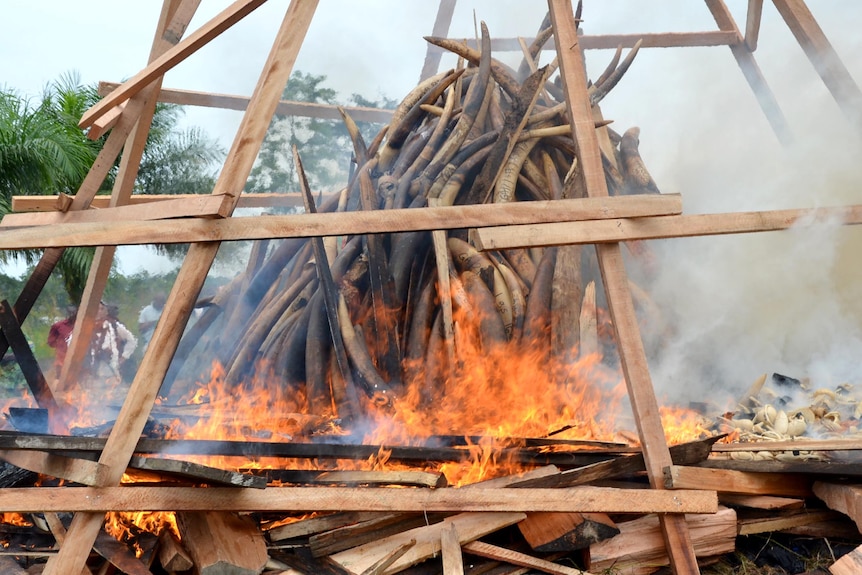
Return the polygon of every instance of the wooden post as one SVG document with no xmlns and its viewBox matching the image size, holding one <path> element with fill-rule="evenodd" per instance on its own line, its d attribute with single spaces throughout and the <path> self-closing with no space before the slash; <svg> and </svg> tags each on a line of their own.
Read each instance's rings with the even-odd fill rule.
<svg viewBox="0 0 862 575">
<path fill-rule="evenodd" d="M 776 100 L 752 54 L 747 47 L 724 0 L 704 0 L 721 30 L 736 33 L 737 41 L 729 45 L 732 53 L 751 88 L 774 132 L 783 145 L 789 145 L 792 141 L 792 134 L 785 118 Z"/>
<path fill-rule="evenodd" d="M 862 135 L 862 93 L 803 0 L 773 0 L 775 6 L 813 65 L 817 72 L 845 115 Z"/>
<path fill-rule="evenodd" d="M 72 381 L 80 381 L 80 370 L 92 338 L 95 320 L 112 265 L 116 246 L 101 246 L 96 249 L 79 309 L 67 355 L 59 378 L 58 389 L 68 390 Z M 162 79 L 158 78 L 146 89 L 136 96 L 144 101 L 142 110 L 126 139 L 119 169 L 113 188 L 109 208 L 127 204 L 132 193 L 154 114 Z M 201 0 L 172 0 L 164 4 L 149 57 L 150 63 L 179 41 L 176 31 L 185 29 Z M 172 29 L 175 33 L 167 34 Z"/>
<path fill-rule="evenodd" d="M 619 243 L 596 245 L 609 310 L 614 327 L 621 363 L 643 451 L 647 474 L 654 489 L 663 489 L 663 468 L 669 465 L 671 457 L 667 446 L 642 342 Z M 577 34 L 577 28 L 570 0 L 548 0 L 560 68 L 574 139 L 577 144 L 579 161 L 583 169 L 587 194 L 592 197 L 608 195 L 600 151 L 587 89 L 584 61 Z M 663 515 L 660 520 L 668 554 L 675 574 L 681 575 L 699 572 L 693 546 L 684 517 L 680 515 Z"/>
<path fill-rule="evenodd" d="M 149 415 L 195 302 L 218 250 L 219 242 L 205 242 L 191 246 L 165 306 L 162 318 L 155 331 L 100 459 L 107 469 L 99 484 L 106 486 L 118 484 L 129 461 Z M 235 204 L 250 172 L 317 6 L 317 0 L 293 0 L 288 9 L 225 163 L 212 193 L 230 196 Z M 85 561 L 105 518 L 100 513 L 77 513 L 74 518 L 65 544 L 46 566 L 45 575 L 79 572 Z"/>
<path fill-rule="evenodd" d="M 745 37 L 745 45 L 750 52 L 754 52 L 757 46 L 762 15 L 763 0 L 749 0 L 747 13 Z"/>
<path fill-rule="evenodd" d="M 453 16 L 456 3 L 457 0 L 440 0 L 437 14 L 435 22 L 433 26 L 431 35 L 435 37 L 447 37 Z M 420 82 L 432 76 L 437 73 L 441 59 L 443 50 L 429 43 L 427 50 L 425 59 L 420 76 Z"/>
<path fill-rule="evenodd" d="M 11 306 L 7 300 L 1 300 L 0 305 L 0 327 L 15 356 L 15 358 L 38 405 L 43 408 L 48 409 L 50 414 L 56 413 L 58 406 L 26 338 L 21 331 L 20 326 Z"/>
</svg>

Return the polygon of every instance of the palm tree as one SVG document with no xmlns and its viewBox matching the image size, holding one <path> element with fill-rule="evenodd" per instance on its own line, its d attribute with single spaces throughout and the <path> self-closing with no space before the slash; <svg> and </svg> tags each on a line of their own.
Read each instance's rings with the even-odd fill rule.
<svg viewBox="0 0 862 575">
<path fill-rule="evenodd" d="M 12 90 L 0 89 L 0 216 L 10 212 L 12 196 L 66 193 L 76 193 L 104 143 L 104 139 L 91 141 L 77 125 L 82 114 L 100 99 L 95 87 L 82 85 L 77 74 L 69 73 L 46 87 L 40 101 L 35 105 Z M 180 131 L 177 127 L 181 113 L 180 107 L 159 104 L 157 108 L 134 190 L 140 193 L 195 193 L 211 191 L 216 177 L 215 160 L 224 154 L 215 141 L 208 139 L 202 131 L 195 129 Z M 78 301 L 85 285 L 94 250 L 90 248 L 73 248 L 66 250 L 57 267 L 72 301 Z M 13 252 L 0 251 L 0 263 L 16 259 L 32 265 L 41 254 L 36 249 Z M 103 183 L 100 193 L 111 191 L 118 163 Z"/>
</svg>

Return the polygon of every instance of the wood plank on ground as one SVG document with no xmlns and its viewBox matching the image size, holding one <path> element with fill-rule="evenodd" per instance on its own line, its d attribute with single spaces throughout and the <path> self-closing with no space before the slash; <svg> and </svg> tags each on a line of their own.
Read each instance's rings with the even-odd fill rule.
<svg viewBox="0 0 862 575">
<path fill-rule="evenodd" d="M 862 572 L 862 546 L 860 546 L 841 557 L 828 568 L 832 575 L 857 575 Z"/>
<path fill-rule="evenodd" d="M 463 550 L 468 553 L 486 558 L 493 559 L 555 575 L 590 575 L 586 572 L 567 566 L 557 564 L 547 560 L 531 556 L 527 554 L 479 541 L 474 541 L 464 545 Z"/>
<path fill-rule="evenodd" d="M 383 572 L 387 574 L 396 573 L 441 552 L 441 532 L 454 524 L 457 530 L 459 543 L 463 544 L 518 522 L 524 518 L 524 513 L 464 513 L 449 518 L 438 524 L 420 527 L 332 555 L 330 559 L 351 573 L 358 575 L 394 550 L 413 540 L 417 542 L 407 552 Z"/>
<path fill-rule="evenodd" d="M 658 567 L 669 563 L 658 520 L 655 516 L 651 515 L 630 521 L 618 523 L 621 533 L 615 537 L 590 546 L 591 563 L 589 569 L 594 572 L 600 572 L 604 569 L 614 569 L 627 575 L 645 575 L 654 571 Z M 715 515 L 687 515 L 686 520 L 695 553 L 699 558 L 725 554 L 734 551 L 737 534 L 737 514 L 733 509 L 721 508 Z"/>
<path fill-rule="evenodd" d="M 185 512 L 177 514 L 177 525 L 184 545 L 195 566 L 195 572 L 201 575 L 257 575 L 262 572 L 268 559 L 265 540 L 256 523 L 251 517 L 219 511 Z"/>
<path fill-rule="evenodd" d="M 738 518 L 737 523 L 738 535 L 750 535 L 759 533 L 776 532 L 820 522 L 833 520 L 837 518 L 838 513 L 831 510 L 809 510 L 804 509 L 781 512 L 768 517 L 746 518 Z"/>
<path fill-rule="evenodd" d="M 224 487 L 199 488 L 191 487 L 123 486 L 119 487 L 52 487 L 8 488 L 0 490 L 0 512 L 35 513 L 45 511 L 77 511 L 96 512 L 119 511 L 158 511 L 171 510 L 186 511 L 216 509 L 227 511 L 400 511 L 406 512 L 515 511 L 522 512 L 531 511 L 625 513 L 715 513 L 718 508 L 716 491 L 695 490 L 637 490 L 594 487 L 580 487 L 560 489 L 456 488 L 430 489 L 412 488 L 286 487 L 268 487 L 264 489 L 251 489 Z"/>
<path fill-rule="evenodd" d="M 674 465 L 665 469 L 665 485 L 667 489 L 687 489 L 696 487 L 700 489 L 715 489 L 716 491 L 754 495 L 772 495 L 796 497 L 809 497 L 813 495 L 811 488 L 813 481 L 810 477 L 794 474 L 761 473 Z"/>
<path fill-rule="evenodd" d="M 829 508 L 842 513 L 853 519 L 859 529 L 862 530 L 862 486 L 856 485 L 847 485 L 820 481 L 816 481 L 813 486 L 813 493 L 826 504 Z"/>
</svg>

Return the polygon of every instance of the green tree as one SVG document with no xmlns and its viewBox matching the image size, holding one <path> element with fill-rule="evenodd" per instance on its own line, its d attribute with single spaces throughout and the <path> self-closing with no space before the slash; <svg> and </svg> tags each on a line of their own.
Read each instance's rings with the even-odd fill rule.
<svg viewBox="0 0 862 575">
<path fill-rule="evenodd" d="M 12 195 L 76 193 L 104 143 L 104 138 L 91 142 L 77 124 L 82 114 L 100 99 L 95 87 L 82 85 L 77 74 L 67 74 L 46 87 L 38 104 L 10 89 L 0 90 L 0 216 L 10 212 Z M 211 192 L 217 172 L 217 161 L 225 152 L 200 129 L 179 130 L 182 109 L 177 106 L 158 104 L 135 185 L 135 193 L 166 194 Z M 58 271 L 71 298 L 78 302 L 85 284 L 94 250 L 90 248 L 66 249 L 58 265 Z M 0 262 L 21 259 L 31 265 L 41 255 L 36 249 L 16 252 L 0 252 Z M 118 160 L 100 188 L 100 193 L 110 193 L 119 164 Z M 179 252 L 180 248 L 157 247 L 158 252 Z"/>
<path fill-rule="evenodd" d="M 330 190 L 344 185 L 347 181 L 353 148 L 343 122 L 339 120 L 277 115 L 272 120 L 246 187 L 249 192 L 282 192 L 298 190 L 298 180 L 296 176 L 291 150 L 294 145 L 301 151 L 305 171 L 311 186 L 321 190 Z M 359 105 L 393 109 L 397 102 L 383 97 L 376 102 L 355 94 L 346 101 L 340 102 L 336 90 L 324 86 L 327 77 L 296 71 L 292 75 L 283 93 L 283 99 L 288 100 L 330 105 Z M 380 129 L 380 125 L 359 124 L 366 139 Z"/>
</svg>

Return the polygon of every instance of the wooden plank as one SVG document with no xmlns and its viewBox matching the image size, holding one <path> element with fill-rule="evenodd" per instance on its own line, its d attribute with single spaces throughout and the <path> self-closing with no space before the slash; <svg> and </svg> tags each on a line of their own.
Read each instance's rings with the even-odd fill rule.
<svg viewBox="0 0 862 575">
<path fill-rule="evenodd" d="M 76 458 L 39 451 L 24 451 L 0 450 L 0 458 L 20 468 L 49 476 L 90 486 L 96 485 L 99 477 L 103 470 L 101 465 L 97 462 L 85 459 Z"/>
<path fill-rule="evenodd" d="M 191 246 L 165 305 L 164 310 L 100 459 L 109 469 L 104 478 L 104 485 L 118 485 L 146 422 L 194 305 L 218 250 L 219 242 L 212 241 Z M 214 195 L 223 194 L 237 196 L 247 180 L 278 101 L 289 77 L 317 4 L 317 0 L 293 0 L 288 8 L 235 139 L 213 191 Z M 97 513 L 75 514 L 66 543 L 47 565 L 45 575 L 60 575 L 69 571 L 76 572 L 83 566 L 104 518 Z M 211 23 L 225 24 L 230 18 L 224 15 L 261 3 L 241 3 L 234 4 L 203 29 L 212 28 Z M 127 85 L 141 83 L 154 67 L 150 66 Z M 185 41 L 174 49 L 175 55 L 188 48 L 191 42 Z M 199 30 L 193 36 L 202 38 Z M 171 54 L 169 50 L 160 60 Z"/>
<path fill-rule="evenodd" d="M 550 223 L 479 228 L 475 230 L 477 247 L 484 250 L 571 244 L 603 243 L 636 240 L 659 239 L 763 232 L 785 230 L 795 226 L 840 225 L 857 225 L 862 223 L 862 204 L 843 207 L 836 207 L 694 215 L 666 216 L 624 219 L 598 220 L 568 223 Z M 0 247 L 4 240 L 0 234 Z"/>
<path fill-rule="evenodd" d="M 82 380 L 80 372 L 93 335 L 94 324 L 113 263 L 115 248 L 101 246 L 96 249 L 89 269 L 87 282 L 79 303 L 77 316 L 69 347 L 57 385 L 58 390 L 67 390 Z M 108 206 L 114 208 L 124 205 L 132 194 L 147 141 L 156 106 L 156 97 L 163 79 L 159 76 L 141 90 L 124 108 L 123 115 L 131 113 L 132 103 L 136 100 L 143 100 L 143 106 L 137 115 L 135 123 L 126 140 Z M 150 62 L 162 55 L 174 45 L 164 38 L 164 30 L 185 29 L 199 4 L 199 0 L 183 0 L 180 4 L 164 2 L 149 56 Z"/>
<path fill-rule="evenodd" d="M 814 494 L 826 504 L 829 508 L 842 513 L 850 517 L 856 524 L 858 529 L 862 530 L 862 487 L 855 485 L 845 485 L 818 481 L 813 484 Z"/>
<path fill-rule="evenodd" d="M 168 71 L 264 3 L 265 0 L 237 0 L 182 41 L 166 51 L 143 69 L 84 113 L 78 125 L 83 129 L 88 127 L 99 117 L 133 96 L 145 87 Z"/>
<path fill-rule="evenodd" d="M 420 527 L 332 555 L 330 559 L 351 573 L 359 574 L 388 554 L 391 550 L 399 548 L 414 539 L 416 543 L 404 555 L 383 572 L 390 575 L 422 561 L 441 551 L 441 532 L 454 524 L 457 530 L 459 543 L 463 544 L 518 522 L 525 516 L 521 513 L 462 513 L 434 525 Z"/>
<path fill-rule="evenodd" d="M 729 493 L 719 493 L 719 504 L 734 507 L 743 507 L 764 510 L 779 510 L 798 509 L 804 507 L 805 500 L 801 499 L 768 495 L 749 495 Z"/>
<path fill-rule="evenodd" d="M 791 451 L 849 451 L 862 450 L 862 440 L 846 437 L 848 438 L 828 439 L 823 440 L 804 438 L 792 440 L 751 443 L 720 443 L 713 446 L 711 451 L 719 453 L 746 451 L 771 451 L 776 452 Z"/>
<path fill-rule="evenodd" d="M 626 48 L 632 48 L 639 40 L 644 48 L 693 47 L 705 47 L 726 46 L 738 41 L 738 36 L 728 31 L 714 30 L 706 31 L 644 33 L 626 34 L 584 35 L 579 37 L 579 41 L 583 50 L 599 49 L 606 50 L 614 50 L 619 46 Z M 530 45 L 534 42 L 535 37 L 499 38 L 491 38 L 491 47 L 493 52 L 522 52 L 521 40 Z M 477 49 L 477 43 L 475 38 L 464 38 L 463 40 L 471 49 Z M 554 49 L 553 44 L 548 44 L 545 49 Z M 432 47 L 432 50 L 443 51 L 440 47 Z"/>
<path fill-rule="evenodd" d="M 456 4 L 456 0 L 440 0 L 438 6 L 438 10 L 432 30 L 431 35 L 435 37 L 443 37 L 448 35 Z M 438 70 L 443 51 L 429 43 L 427 49 L 425 58 L 419 79 L 420 83 L 424 80 L 436 74 Z"/>
<path fill-rule="evenodd" d="M 46 229 L 32 229 L 0 230 L 0 249 L 166 243 L 185 243 L 199 241 L 228 241 L 242 239 L 327 236 L 390 232 L 453 229 L 479 226 L 547 222 L 565 222 L 609 218 L 642 218 L 653 215 L 679 214 L 682 206 L 678 195 L 651 195 L 601 198 L 587 198 L 546 201 L 519 202 L 510 204 L 472 205 L 365 211 L 230 218 L 224 220 L 181 222 L 146 222 L 120 221 L 99 223 L 59 224 Z"/>
<path fill-rule="evenodd" d="M 438 488 L 447 486 L 446 476 L 440 472 L 408 471 L 359 471 L 341 470 L 329 471 L 260 469 L 257 473 L 272 480 L 276 480 L 283 483 L 300 484 L 331 485 L 363 485 L 394 486 L 392 485 Z"/>
<path fill-rule="evenodd" d="M 49 410 L 49 417 L 59 417 L 59 407 L 26 338 L 21 329 L 12 307 L 6 299 L 0 301 L 0 327 L 15 356 L 16 360 L 39 407 Z"/>
<path fill-rule="evenodd" d="M 844 114 L 859 132 L 862 127 L 862 92 L 813 16 L 803 0 L 773 0 L 775 6 Z"/>
<path fill-rule="evenodd" d="M 296 538 L 308 536 L 378 518 L 387 514 L 380 512 L 337 512 L 330 515 L 318 516 L 293 522 L 266 531 L 271 542 L 278 542 Z"/>
<path fill-rule="evenodd" d="M 342 106 L 284 100 L 280 100 L 274 113 L 278 115 L 306 117 L 343 121 L 342 117 L 338 109 L 342 109 L 358 122 L 387 123 L 391 121 L 393 110 L 358 106 Z M 174 89 L 161 89 L 157 101 L 165 103 L 244 111 L 248 104 L 250 98 L 243 96 Z M 104 81 L 99 83 L 98 90 L 103 97 L 118 88 L 122 84 Z"/>
<path fill-rule="evenodd" d="M 715 489 L 716 491 L 756 495 L 774 495 L 796 497 L 812 497 L 812 478 L 800 475 L 744 472 L 740 471 L 680 466 L 675 465 L 666 468 L 664 475 L 666 489 L 686 489 L 695 487 L 699 489 Z"/>
<path fill-rule="evenodd" d="M 621 533 L 615 537 L 590 546 L 591 571 L 598 573 L 606 569 L 628 574 L 645 574 L 654 572 L 659 566 L 668 565 L 668 559 L 659 529 L 658 519 L 654 516 L 648 516 L 631 521 L 618 523 Z M 737 532 L 737 514 L 732 509 L 721 508 L 715 515 L 688 515 L 686 519 L 695 551 L 698 556 L 705 557 L 720 555 L 734 551 Z M 696 564 L 690 573 L 700 573 Z"/>
<path fill-rule="evenodd" d="M 763 0 L 749 0 L 748 4 L 745 33 L 744 41 L 746 46 L 749 51 L 754 52 L 757 47 L 762 15 Z"/>
<path fill-rule="evenodd" d="M 814 523 L 835 519 L 838 513 L 828 510 L 799 510 L 769 517 L 737 519 L 737 534 L 742 536 L 781 531 Z"/>
<path fill-rule="evenodd" d="M 186 461 L 148 457 L 132 457 L 129 463 L 129 468 L 173 475 L 188 479 L 192 479 L 206 483 L 221 485 L 262 489 L 266 487 L 267 481 L 266 477 L 229 471 Z"/>
<path fill-rule="evenodd" d="M 518 524 L 520 532 L 533 550 L 542 553 L 548 552 L 569 551 L 586 548 L 593 544 L 618 534 L 619 530 L 615 524 L 606 514 L 598 513 L 555 513 L 539 512 L 537 513 L 528 513 L 526 519 Z"/>
<path fill-rule="evenodd" d="M 443 528 L 440 533 L 441 537 L 441 547 L 443 575 L 464 575 L 464 563 L 456 524 L 450 522 L 448 526 Z"/>
<path fill-rule="evenodd" d="M 242 208 L 303 207 L 303 202 L 301 196 L 298 192 L 282 192 L 280 193 L 244 193 L 240 196 L 237 207 Z M 12 211 L 17 213 L 28 212 L 65 211 L 62 207 L 61 197 L 66 198 L 71 201 L 74 196 L 42 195 L 38 196 L 12 196 Z M 199 198 L 201 194 L 134 194 L 128 200 L 127 205 Z M 100 195 L 95 197 L 89 204 L 91 208 L 103 209 L 109 207 L 110 196 Z M 322 197 L 325 201 L 332 194 L 316 192 L 314 197 Z"/>
<path fill-rule="evenodd" d="M 643 451 L 647 475 L 654 489 L 662 489 L 662 470 L 671 464 L 671 457 L 667 446 L 631 295 L 620 244 L 597 244 L 596 249 L 621 365 Z M 571 0 L 548 0 L 549 7 L 569 117 L 588 196 L 593 197 L 607 197 L 608 191 L 586 81 L 585 68 L 572 7 Z M 697 572 L 697 563 L 685 518 L 681 515 L 660 515 L 659 520 L 673 570 L 678 575 Z"/>
<path fill-rule="evenodd" d="M 184 571 L 191 569 L 194 565 L 193 561 L 177 537 L 171 530 L 165 529 L 161 534 L 159 538 L 159 563 L 169 573 Z"/>
<path fill-rule="evenodd" d="M 656 490 L 585 487 L 559 489 L 457 488 L 432 489 L 407 488 L 311 487 L 268 487 L 262 490 L 225 487 L 198 488 L 188 487 L 123 486 L 119 487 L 59 487 L 7 488 L 0 490 L 0 511 L 26 513 L 46 511 L 161 511 L 166 510 L 189 511 L 217 509 L 227 511 L 338 511 L 459 512 L 464 511 L 505 512 L 549 511 L 562 512 L 642 513 L 715 513 L 718 508 L 716 491 L 699 490 Z"/>
<path fill-rule="evenodd" d="M 847 553 L 840 558 L 829 567 L 829 572 L 833 575 L 857 575 L 862 572 L 862 545 Z"/>
<path fill-rule="evenodd" d="M 748 49 L 724 0 L 705 0 L 707 6 L 721 30 L 735 34 L 738 39 L 729 45 L 731 52 L 743 74 L 769 123 L 780 142 L 785 145 L 792 143 L 793 137 L 784 115 L 762 73 L 753 55 Z"/>
<path fill-rule="evenodd" d="M 15 227 L 38 226 L 90 222 L 110 222 L 124 220 L 140 221 L 195 217 L 211 218 L 218 217 L 222 201 L 222 196 L 213 196 L 208 194 L 178 199 L 170 199 L 155 203 L 143 203 L 114 207 L 65 212 L 54 212 L 7 214 L 0 222 L 0 227 Z"/>
<path fill-rule="evenodd" d="M 554 575 L 589 575 L 587 572 L 555 563 L 501 547 L 478 541 L 474 541 L 463 545 L 464 551 L 481 557 L 498 560 L 515 565 L 526 567 Z"/>
<path fill-rule="evenodd" d="M 253 518 L 219 511 L 207 511 L 209 512 L 177 513 L 177 525 L 184 545 L 194 563 L 195 571 L 198 575 L 257 575 L 262 572 L 268 559 L 265 540 Z"/>
</svg>

